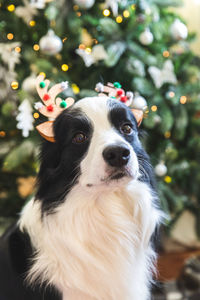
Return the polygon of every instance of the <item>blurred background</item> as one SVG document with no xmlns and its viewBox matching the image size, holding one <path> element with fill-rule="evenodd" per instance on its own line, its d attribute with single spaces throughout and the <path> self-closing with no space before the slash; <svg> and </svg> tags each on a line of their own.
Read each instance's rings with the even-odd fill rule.
<svg viewBox="0 0 200 300">
<path fill-rule="evenodd" d="M 143 141 L 152 161 L 157 179 L 161 206 L 168 216 L 167 220 L 162 229 L 159 245 L 160 254 L 158 279 L 161 283 L 160 291 L 156 291 L 158 299 L 200 299 L 198 292 L 200 288 L 200 222 L 200 0 L 101 0 L 14 0 L 0 0 L 0 234 L 11 223 L 16 220 L 22 207 L 34 194 L 35 179 L 39 167 L 38 156 L 41 138 L 33 127 L 42 122 L 43 118 L 34 107 L 34 103 L 40 101 L 35 89 L 35 78 L 40 72 L 54 83 L 68 80 L 70 88 L 63 93 L 62 97 L 72 96 L 77 100 L 85 96 L 95 95 L 94 89 L 97 82 L 117 82 L 126 90 L 134 91 L 133 107 L 143 110 L 145 118 L 141 128 L 147 132 Z M 189 264 L 190 276 L 185 273 L 184 264 Z M 174 280 L 178 282 L 175 287 Z"/>
</svg>

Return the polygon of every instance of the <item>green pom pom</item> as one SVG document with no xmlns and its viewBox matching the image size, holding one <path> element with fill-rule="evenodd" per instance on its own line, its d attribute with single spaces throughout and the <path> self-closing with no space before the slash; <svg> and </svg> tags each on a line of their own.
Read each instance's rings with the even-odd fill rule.
<svg viewBox="0 0 200 300">
<path fill-rule="evenodd" d="M 119 88 L 121 88 L 122 87 L 120 83 L 118 82 L 114 82 L 114 85 L 113 83 L 114 87 Z"/>
<path fill-rule="evenodd" d="M 41 81 L 40 84 L 40 88 L 44 88 L 46 85 L 44 81 Z"/>
<path fill-rule="evenodd" d="M 67 107 L 67 103 L 63 100 L 60 104 L 61 109 L 62 108 L 66 108 Z"/>
</svg>

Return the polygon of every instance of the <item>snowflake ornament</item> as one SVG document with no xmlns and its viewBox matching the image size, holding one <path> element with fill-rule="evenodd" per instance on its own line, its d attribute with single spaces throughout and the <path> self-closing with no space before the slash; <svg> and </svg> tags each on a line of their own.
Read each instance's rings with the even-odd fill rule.
<svg viewBox="0 0 200 300">
<path fill-rule="evenodd" d="M 82 49 L 76 49 L 75 51 L 78 55 L 82 57 L 86 66 L 86 67 L 90 67 L 92 64 L 96 63 L 101 60 L 105 60 L 107 58 L 107 54 L 105 50 L 103 45 L 97 45 L 93 47 L 91 52 L 88 52 L 86 48 L 86 50 Z"/>
<path fill-rule="evenodd" d="M 21 46 L 21 43 L 19 42 L 15 42 L 13 43 L 0 43 L 0 55 L 3 62 L 8 65 L 8 69 L 11 71 L 14 71 L 15 67 L 16 64 L 20 63 L 20 58 L 21 54 L 20 53 L 15 51 L 15 48 Z"/>
<path fill-rule="evenodd" d="M 29 3 L 29 1 L 25 0 L 23 0 L 24 6 L 19 6 L 15 9 L 15 13 L 18 17 L 22 18 L 25 23 L 29 24 L 30 21 L 33 20 L 34 16 L 36 16 L 38 13 L 37 8 Z"/>
<path fill-rule="evenodd" d="M 163 68 L 164 69 L 160 69 L 154 66 L 149 67 L 148 70 L 148 71 L 150 74 L 156 87 L 156 88 L 160 88 L 162 85 L 166 83 L 177 84 L 177 80 L 176 76 L 174 72 L 174 68 L 173 64 L 171 60 L 168 60 L 164 63 Z"/>
</svg>

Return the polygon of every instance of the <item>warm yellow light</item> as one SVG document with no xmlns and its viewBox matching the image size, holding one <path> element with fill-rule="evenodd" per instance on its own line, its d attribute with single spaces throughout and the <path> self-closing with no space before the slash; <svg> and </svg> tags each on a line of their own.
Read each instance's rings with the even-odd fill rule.
<svg viewBox="0 0 200 300">
<path fill-rule="evenodd" d="M 180 98 L 180 102 L 181 104 L 185 104 L 187 101 L 187 97 L 185 96 L 181 96 Z"/>
<path fill-rule="evenodd" d="M 17 130 L 12 130 L 10 131 L 9 132 L 10 137 L 11 136 L 15 136 L 17 134 Z"/>
<path fill-rule="evenodd" d="M 15 47 L 15 51 L 19 53 L 21 52 L 21 48 L 19 47 Z"/>
<path fill-rule="evenodd" d="M 67 37 L 64 37 L 62 40 L 63 44 L 67 39 Z"/>
<path fill-rule="evenodd" d="M 61 60 L 62 58 L 61 54 L 57 53 L 59 54 L 56 54 L 56 59 Z"/>
<path fill-rule="evenodd" d="M 81 16 L 81 12 L 78 12 L 76 13 L 79 18 Z"/>
<path fill-rule="evenodd" d="M 127 10 L 126 9 L 123 13 L 123 15 L 126 19 L 127 18 L 130 16 L 130 12 Z"/>
<path fill-rule="evenodd" d="M 12 40 L 14 37 L 15 36 L 11 33 L 9 33 L 8 32 L 7 37 L 8 40 Z"/>
<path fill-rule="evenodd" d="M 79 6 L 78 5 L 74 5 L 73 8 L 76 12 L 79 8 Z"/>
<path fill-rule="evenodd" d="M 175 96 L 175 93 L 172 91 L 169 92 L 169 97 L 172 98 Z"/>
<path fill-rule="evenodd" d="M 74 94 L 78 94 L 80 91 L 79 87 L 78 87 L 74 82 L 71 86 L 74 93 Z"/>
<path fill-rule="evenodd" d="M 10 12 L 13 12 L 15 9 L 15 5 L 11 4 L 12 5 L 7 6 L 7 10 Z"/>
<path fill-rule="evenodd" d="M 99 40 L 95 39 L 93 40 L 95 44 L 98 44 L 98 41 Z"/>
<path fill-rule="evenodd" d="M 104 9 L 103 11 L 103 15 L 106 17 L 108 17 L 110 14 L 110 10 L 108 9 Z"/>
<path fill-rule="evenodd" d="M 41 72 L 38 74 L 44 76 L 44 79 L 46 77 L 46 73 L 42 72 Z"/>
<path fill-rule="evenodd" d="M 152 111 L 155 112 L 157 111 L 157 106 L 155 105 L 154 104 L 151 108 Z"/>
<path fill-rule="evenodd" d="M 55 20 L 51 20 L 50 23 L 50 27 L 55 27 L 56 25 L 56 21 Z"/>
<path fill-rule="evenodd" d="M 171 132 L 170 131 L 166 131 L 164 135 L 166 139 L 167 138 L 170 138 L 171 136 Z"/>
<path fill-rule="evenodd" d="M 12 89 L 16 90 L 17 89 L 19 85 L 17 81 L 13 81 L 12 83 L 11 81 L 11 85 Z"/>
<path fill-rule="evenodd" d="M 37 119 L 39 118 L 39 113 L 35 112 L 33 115 L 34 118 Z"/>
<path fill-rule="evenodd" d="M 33 48 L 35 51 L 39 51 L 40 48 L 38 44 L 34 44 L 33 47 Z"/>
<path fill-rule="evenodd" d="M 167 175 L 167 176 L 164 177 L 164 181 L 167 183 L 171 183 L 172 182 L 172 178 L 171 177 Z"/>
<path fill-rule="evenodd" d="M 0 137 L 5 137 L 6 135 L 5 131 L 0 131 Z"/>
<path fill-rule="evenodd" d="M 119 15 L 119 16 L 116 17 L 116 22 L 118 23 L 122 23 L 123 19 L 123 17 Z"/>
<path fill-rule="evenodd" d="M 86 53 L 90 54 L 92 51 L 93 50 L 89 47 L 88 46 L 85 50 Z"/>
<path fill-rule="evenodd" d="M 67 64 L 63 64 L 61 67 L 61 68 L 64 72 L 68 71 L 69 67 Z"/>
<path fill-rule="evenodd" d="M 58 70 L 55 66 L 53 69 L 52 67 L 52 72 L 55 74 L 59 73 L 58 72 Z"/>
<path fill-rule="evenodd" d="M 31 20 L 29 23 L 30 26 L 33 27 L 37 24 L 36 23 L 34 20 Z"/>
<path fill-rule="evenodd" d="M 136 5 L 134 4 L 131 5 L 132 10 L 135 10 L 136 9 Z"/>
<path fill-rule="evenodd" d="M 86 47 L 84 44 L 80 44 L 79 46 L 79 50 L 80 49 L 84 50 Z"/>
<path fill-rule="evenodd" d="M 164 52 L 163 50 L 163 56 L 166 58 L 168 58 L 170 54 L 169 51 L 165 50 Z"/>
</svg>

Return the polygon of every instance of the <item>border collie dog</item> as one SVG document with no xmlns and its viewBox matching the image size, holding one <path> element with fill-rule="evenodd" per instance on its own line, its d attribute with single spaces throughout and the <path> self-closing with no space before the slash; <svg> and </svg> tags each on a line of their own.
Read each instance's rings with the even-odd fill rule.
<svg viewBox="0 0 200 300">
<path fill-rule="evenodd" d="M 160 221 L 161 213 L 158 207 L 152 169 L 148 156 L 144 150 L 139 139 L 137 122 L 131 110 L 121 102 L 105 97 L 90 97 L 78 101 L 75 105 L 64 111 L 56 118 L 54 125 L 55 143 L 44 141 L 41 152 L 41 165 L 38 177 L 38 188 L 35 198 L 28 202 L 22 212 L 18 223 L 4 234 L 0 241 L 0 300 L 133 300 L 145 300 L 150 299 L 150 286 L 156 256 L 152 246 L 151 237 Z"/>
</svg>

